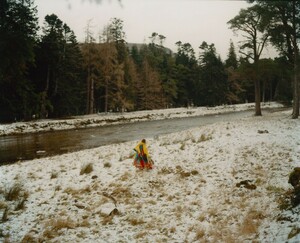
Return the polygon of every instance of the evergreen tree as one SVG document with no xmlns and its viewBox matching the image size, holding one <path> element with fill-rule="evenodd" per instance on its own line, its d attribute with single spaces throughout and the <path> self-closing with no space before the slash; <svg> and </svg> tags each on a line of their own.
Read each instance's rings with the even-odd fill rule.
<svg viewBox="0 0 300 243">
<path fill-rule="evenodd" d="M 125 33 L 123 29 L 123 20 L 122 20 L 118 18 L 114 18 L 110 20 L 109 27 L 108 26 L 112 40 L 114 43 L 116 47 L 118 55 L 118 61 L 120 64 L 124 63 L 126 59 L 128 56 L 128 50 L 127 50 L 125 38 L 126 38 Z"/>
<path fill-rule="evenodd" d="M 176 69 L 176 76 L 175 80 L 177 80 L 177 91 L 178 93 L 176 101 L 177 101 L 177 105 L 182 106 L 188 106 L 192 104 L 196 104 L 196 105 L 200 104 L 199 97 L 200 97 L 199 92 L 198 67 L 194 49 L 193 48 L 190 43 L 183 43 L 180 41 L 176 42 L 177 48 L 177 53 L 175 58 L 175 62 L 177 66 Z"/>
<path fill-rule="evenodd" d="M 39 59 L 37 64 L 38 70 L 41 74 L 41 78 L 37 80 L 39 86 L 40 96 L 40 117 L 44 118 L 49 116 L 53 111 L 53 106 L 52 102 L 57 93 L 58 87 L 58 79 L 62 72 L 61 67 L 61 62 L 63 55 L 63 50 L 64 46 L 63 41 L 63 22 L 54 14 L 50 15 L 46 15 L 43 30 L 43 35 L 39 44 Z"/>
<path fill-rule="evenodd" d="M 230 46 L 227 58 L 225 61 L 225 67 L 227 68 L 232 67 L 233 69 L 237 69 L 238 67 L 238 62 L 236 54 L 234 45 L 231 39 L 230 42 Z"/>
<path fill-rule="evenodd" d="M 282 57 L 277 58 L 274 60 L 276 68 L 277 78 L 278 76 L 278 82 L 275 88 L 274 95 L 274 99 L 286 105 L 291 105 L 291 102 L 293 98 L 292 82 L 291 78 L 293 70 L 291 70 L 291 66 L 286 56 L 282 56 Z"/>
<path fill-rule="evenodd" d="M 238 70 L 238 62 L 236 54 L 234 45 L 231 39 L 230 41 L 230 45 L 228 55 L 226 60 L 225 61 L 225 66 L 228 77 L 228 91 L 226 95 L 226 99 L 228 103 L 232 104 L 233 103 L 238 103 L 242 101 L 241 96 L 245 90 L 242 88 L 241 81 L 241 77 Z"/>
<path fill-rule="evenodd" d="M 35 76 L 37 91 L 39 94 L 40 100 L 39 105 L 40 109 L 39 113 L 40 117 L 56 117 L 82 113 L 82 95 L 81 91 L 82 87 L 81 78 L 81 55 L 77 41 L 73 31 L 54 14 L 45 16 L 45 23 L 43 29 L 43 35 L 39 44 L 37 51 L 38 56 L 36 65 Z"/>
<path fill-rule="evenodd" d="M 38 27 L 37 23 L 36 10 L 31 0 L 19 0 L 15 1 L 1 1 L 0 14 L 0 87 L 0 121 L 10 121 L 24 119 L 30 119 L 35 112 L 35 104 L 37 97 L 34 92 L 34 87 L 28 78 L 28 71 L 31 66 L 34 65 L 35 58 L 34 49 Z"/>
<path fill-rule="evenodd" d="M 79 46 L 73 31 L 65 24 L 63 26 L 63 54 L 60 67 L 61 69 L 61 74 L 58 79 L 57 90 L 53 97 L 52 102 L 54 109 L 53 115 L 57 117 L 62 116 L 71 115 L 75 115 L 84 114 L 85 109 L 84 102 L 84 84 L 82 81 L 82 56 L 80 51 Z"/>
<path fill-rule="evenodd" d="M 131 49 L 130 50 L 130 55 L 135 64 L 139 67 L 141 67 L 143 62 L 142 57 L 138 48 L 136 45 L 133 45 Z"/>
<path fill-rule="evenodd" d="M 199 87 L 202 98 L 202 105 L 207 105 L 212 106 L 224 104 L 226 101 L 226 91 L 228 90 L 227 77 L 225 69 L 222 62 L 219 57 L 216 56 L 216 50 L 213 43 L 209 45 L 204 41 L 199 48 L 201 49 L 200 57 L 199 62 L 201 67 L 200 76 L 200 81 L 201 87 Z"/>
<path fill-rule="evenodd" d="M 274 60 L 270 59 L 260 59 L 258 63 L 258 76 L 259 76 L 262 87 L 262 102 L 268 101 L 272 101 L 274 96 L 274 94 L 279 78 L 279 71 L 278 73 L 279 68 Z"/>
</svg>

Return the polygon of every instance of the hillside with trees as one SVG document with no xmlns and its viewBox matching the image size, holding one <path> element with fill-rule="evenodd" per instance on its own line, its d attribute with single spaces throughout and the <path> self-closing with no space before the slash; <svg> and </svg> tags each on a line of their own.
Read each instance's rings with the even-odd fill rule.
<svg viewBox="0 0 300 243">
<path fill-rule="evenodd" d="M 228 54 L 226 59 L 222 60 L 213 43 L 201 42 L 197 51 L 188 43 L 176 42 L 177 52 L 173 53 L 164 44 L 166 37 L 159 33 L 149 33 L 149 44 L 127 44 L 122 19 L 114 18 L 103 27 L 103 32 L 96 36 L 93 32 L 89 22 L 86 27 L 84 43 L 79 43 L 70 27 L 54 13 L 45 17 L 43 26 L 38 26 L 37 12 L 33 0 L 1 1 L 0 12 L 0 123 L 43 118 L 56 118 L 113 111 L 117 112 L 193 106 L 211 106 L 249 102 L 256 102 L 255 115 L 261 115 L 260 102 L 275 101 L 293 105 L 293 118 L 299 118 L 299 40 L 300 4 L 296 1 L 252 1 L 251 7 L 241 10 L 239 14 L 228 21 L 228 27 L 234 31 L 242 33 L 245 39 L 238 48 L 232 42 L 228 43 Z M 260 57 L 266 43 L 273 46 L 279 51 L 279 56 L 273 60 Z"/>
</svg>

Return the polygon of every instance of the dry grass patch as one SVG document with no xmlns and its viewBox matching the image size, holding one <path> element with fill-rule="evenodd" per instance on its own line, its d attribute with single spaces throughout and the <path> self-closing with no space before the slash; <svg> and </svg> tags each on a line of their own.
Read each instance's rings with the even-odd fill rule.
<svg viewBox="0 0 300 243">
<path fill-rule="evenodd" d="M 207 215 L 212 218 L 214 218 L 218 216 L 218 208 L 214 207 L 213 208 L 209 208 L 207 211 Z"/>
<path fill-rule="evenodd" d="M 170 228 L 169 231 L 171 234 L 175 233 L 176 231 L 176 226 L 175 228 L 174 226 Z"/>
<path fill-rule="evenodd" d="M 25 201 L 27 200 L 28 196 L 24 196 L 26 197 L 21 198 L 17 203 L 15 207 L 15 211 L 21 210 L 25 209 Z"/>
<path fill-rule="evenodd" d="M 226 227 L 226 223 L 225 225 L 224 222 L 218 222 L 212 226 L 206 234 L 210 239 L 210 242 L 218 242 L 235 243 L 239 243 L 243 241 L 238 240 L 239 235 L 240 236 L 238 233 L 234 232 L 235 230 L 230 227 Z"/>
<path fill-rule="evenodd" d="M 239 231 L 241 235 L 253 235 L 257 233 L 262 220 L 266 217 L 265 216 L 261 211 L 254 210 L 250 210 L 245 216 L 243 221 L 241 225 L 240 226 Z"/>
<path fill-rule="evenodd" d="M 290 239 L 296 236 L 297 234 L 298 236 L 300 232 L 300 228 L 296 226 L 293 226 L 293 227 L 290 232 L 288 236 L 288 239 Z"/>
<path fill-rule="evenodd" d="M 7 207 L 7 203 L 4 201 L 0 201 L 0 210 L 3 209 L 5 209 Z"/>
<path fill-rule="evenodd" d="M 89 221 L 87 220 L 89 219 L 84 219 L 80 222 L 79 222 L 77 226 L 80 227 L 90 227 L 91 225 Z"/>
<path fill-rule="evenodd" d="M 141 225 L 145 223 L 146 223 L 143 219 L 136 217 L 131 217 L 126 220 L 133 226 L 136 226 Z"/>
<path fill-rule="evenodd" d="M 278 203 L 280 211 L 281 210 L 285 210 L 289 209 L 292 205 L 291 204 L 291 199 L 294 193 L 294 190 L 292 189 L 290 189 L 286 191 L 278 198 Z"/>
<path fill-rule="evenodd" d="M 113 223 L 113 215 L 108 215 L 110 216 L 104 216 L 102 220 L 102 225 L 114 224 Z"/>
<path fill-rule="evenodd" d="M 4 199 L 11 203 L 7 203 L 3 201 L 0 202 L 0 209 L 4 209 L 2 214 L 1 221 L 2 222 L 4 222 L 8 220 L 8 213 L 11 211 L 16 211 L 23 210 L 25 207 L 25 203 L 28 197 L 29 197 L 29 193 L 25 190 L 24 190 L 22 185 L 18 183 L 15 183 L 11 188 L 7 189 L 6 188 L 3 192 Z"/>
<path fill-rule="evenodd" d="M 86 186 L 86 187 L 78 189 L 75 189 L 70 187 L 66 188 L 63 192 L 69 195 L 71 195 L 76 198 L 82 198 L 84 194 L 88 194 L 92 191 L 89 185 Z"/>
<path fill-rule="evenodd" d="M 181 205 L 177 205 L 174 209 L 174 213 L 177 219 L 178 218 L 179 219 L 183 215 L 184 211 L 184 209 Z"/>
<path fill-rule="evenodd" d="M 38 239 L 32 235 L 32 232 L 31 234 L 30 232 L 26 234 L 21 241 L 21 243 L 34 243 L 39 242 L 39 239 Z"/>
<path fill-rule="evenodd" d="M 206 214 L 200 214 L 197 219 L 201 222 L 204 222 L 206 219 Z"/>
<path fill-rule="evenodd" d="M 80 175 L 87 174 L 91 173 L 93 170 L 93 164 L 91 163 L 86 163 L 88 164 L 84 164 L 81 169 L 80 171 Z"/>
<path fill-rule="evenodd" d="M 1 222 L 6 222 L 8 219 L 8 207 L 6 207 L 3 212 L 1 219 Z"/>
<path fill-rule="evenodd" d="M 170 195 L 167 197 L 167 201 L 173 201 L 174 198 L 177 198 L 173 195 Z"/>
<path fill-rule="evenodd" d="M 67 229 L 74 229 L 76 226 L 76 224 L 72 219 L 68 218 L 59 218 L 57 219 L 52 219 L 48 221 L 45 225 L 47 226 L 45 227 L 49 227 L 54 230 L 58 231 L 58 230 L 66 228 Z"/>
<path fill-rule="evenodd" d="M 107 162 L 105 162 L 103 166 L 105 167 L 103 168 L 110 168 L 111 167 L 111 163 Z"/>
<path fill-rule="evenodd" d="M 278 187 L 274 185 L 269 185 L 266 187 L 266 191 L 267 190 L 273 193 L 275 193 L 281 195 L 283 194 L 285 190 L 282 188 Z"/>
<path fill-rule="evenodd" d="M 201 241 L 205 236 L 205 230 L 201 228 L 197 229 L 195 233 L 196 235 L 195 234 L 195 239 L 193 240 L 197 241 Z"/>
<path fill-rule="evenodd" d="M 56 179 L 58 176 L 58 172 L 52 172 L 50 178 L 51 179 Z"/>
<path fill-rule="evenodd" d="M 161 167 L 158 172 L 158 174 L 170 174 L 174 173 L 174 170 L 171 168 L 165 167 Z"/>
<path fill-rule="evenodd" d="M 4 193 L 4 196 L 5 200 L 10 201 L 14 201 L 18 199 L 21 195 L 23 190 L 21 185 L 17 183 L 13 185 L 10 189 L 6 189 Z"/>
<path fill-rule="evenodd" d="M 138 209 L 136 210 L 141 210 L 143 208 L 143 204 L 141 203 L 136 203 L 135 205 L 134 203 L 134 208 Z"/>
<path fill-rule="evenodd" d="M 147 231 L 143 231 L 138 233 L 134 236 L 135 239 L 139 239 L 143 238 L 148 234 Z"/>
<path fill-rule="evenodd" d="M 37 177 L 33 172 L 29 172 L 27 176 L 28 179 L 37 179 Z"/>
<path fill-rule="evenodd" d="M 182 142 L 180 148 L 181 150 L 185 150 L 186 145 L 185 142 Z"/>
<path fill-rule="evenodd" d="M 207 141 L 212 139 L 212 134 L 201 134 L 201 135 L 198 140 L 198 142 L 202 142 Z"/>
<path fill-rule="evenodd" d="M 130 189 L 130 188 L 125 187 L 121 186 L 115 188 L 114 189 L 111 194 L 114 196 L 118 197 L 119 198 L 132 198 L 132 193 Z"/>
<path fill-rule="evenodd" d="M 151 199 L 146 203 L 153 205 L 156 205 L 157 203 L 155 200 Z"/>
<path fill-rule="evenodd" d="M 120 178 L 121 181 L 127 181 L 131 178 L 131 174 L 130 173 L 126 171 Z"/>
<path fill-rule="evenodd" d="M 76 222 L 69 218 L 55 218 L 57 219 L 52 219 L 46 222 L 45 225 L 45 229 L 42 235 L 43 237 L 48 239 L 52 239 L 60 235 L 61 235 L 61 229 L 73 229 L 77 227 Z"/>
<path fill-rule="evenodd" d="M 74 196 L 80 194 L 86 193 L 90 193 L 91 192 L 91 188 L 89 185 L 83 188 L 77 189 L 76 189 L 69 187 L 68 187 L 63 191 L 66 193 Z"/>
</svg>

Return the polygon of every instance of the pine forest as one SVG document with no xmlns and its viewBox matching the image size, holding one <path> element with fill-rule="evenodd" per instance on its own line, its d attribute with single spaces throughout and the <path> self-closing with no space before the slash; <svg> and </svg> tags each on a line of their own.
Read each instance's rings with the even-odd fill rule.
<svg viewBox="0 0 300 243">
<path fill-rule="evenodd" d="M 201 42 L 197 51 L 188 43 L 176 42 L 177 51 L 173 52 L 164 45 L 166 37 L 161 33 L 149 33 L 148 43 L 141 44 L 127 43 L 122 19 L 114 18 L 104 26 L 102 34 L 94 35 L 89 21 L 86 26 L 84 43 L 79 43 L 72 29 L 54 13 L 45 17 L 43 26 L 38 25 L 37 11 L 33 0 L 3 0 L 0 5 L 0 122 L 4 123 L 18 121 L 25 121 L 33 119 L 56 118 L 105 112 L 120 112 L 194 106 L 212 106 L 250 102 L 256 102 L 255 115 L 261 115 L 260 102 L 276 101 L 293 106 L 293 117 L 297 118 L 299 114 L 299 51 L 300 1 L 252 1 L 251 7 L 242 10 L 227 23 L 229 28 L 243 34 L 244 39 L 240 46 L 234 46 L 233 42 L 228 43 L 228 54 L 226 59 L 222 60 L 213 43 Z M 273 59 L 260 58 L 265 44 L 272 45 L 278 52 L 278 56 Z"/>
</svg>

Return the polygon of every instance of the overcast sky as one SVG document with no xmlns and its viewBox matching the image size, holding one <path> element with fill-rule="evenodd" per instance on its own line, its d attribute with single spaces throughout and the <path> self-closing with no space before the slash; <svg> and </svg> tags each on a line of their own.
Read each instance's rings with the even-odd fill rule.
<svg viewBox="0 0 300 243">
<path fill-rule="evenodd" d="M 89 20 L 91 19 L 95 38 L 104 26 L 108 24 L 111 18 L 117 17 L 124 21 L 124 29 L 126 36 L 126 41 L 132 43 L 149 43 L 149 37 L 154 31 L 166 37 L 164 45 L 176 52 L 176 41 L 191 43 L 198 57 L 199 47 L 204 40 L 209 44 L 214 43 L 218 53 L 224 61 L 227 56 L 231 38 L 236 46 L 236 52 L 238 52 L 238 47 L 237 42 L 240 35 L 236 36 L 228 27 L 227 22 L 238 14 L 241 8 L 246 8 L 250 5 L 244 1 L 188 0 L 120 0 L 102 0 L 99 5 L 98 0 L 34 0 L 37 6 L 40 25 L 43 24 L 44 17 L 48 14 L 55 14 L 74 31 L 78 41 L 83 43 L 85 29 Z"/>
</svg>

